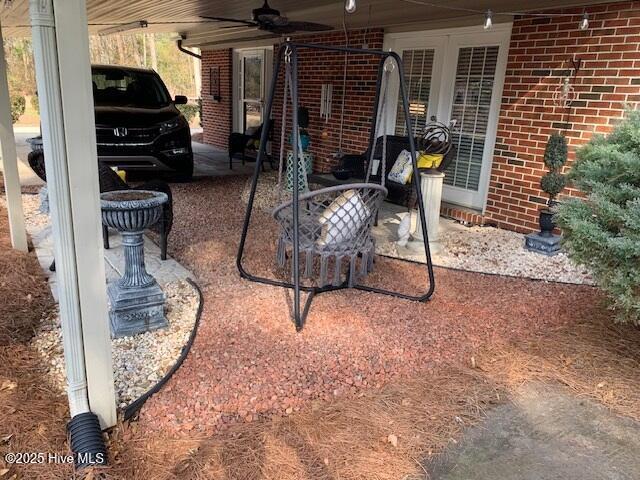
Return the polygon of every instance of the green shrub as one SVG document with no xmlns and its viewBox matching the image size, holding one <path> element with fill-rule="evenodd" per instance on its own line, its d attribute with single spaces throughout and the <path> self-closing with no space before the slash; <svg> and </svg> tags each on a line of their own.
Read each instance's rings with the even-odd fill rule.
<svg viewBox="0 0 640 480">
<path fill-rule="evenodd" d="M 37 114 L 40 114 L 39 101 L 37 93 L 36 95 L 31 96 L 30 102 L 33 109 Z"/>
<path fill-rule="evenodd" d="M 549 172 L 541 178 L 540 183 L 542 190 L 546 192 L 550 197 L 551 199 L 555 198 L 558 194 L 562 192 L 566 185 L 566 181 L 565 176 L 557 172 Z"/>
<path fill-rule="evenodd" d="M 577 152 L 577 159 L 567 177 L 571 183 L 585 193 L 585 198 L 572 198 L 565 201 L 557 209 L 555 220 L 564 232 L 564 247 L 573 260 L 589 269 L 600 286 L 609 296 L 619 321 L 628 321 L 640 326 L 640 111 L 628 112 L 625 120 L 607 137 L 595 137 Z"/>
<path fill-rule="evenodd" d="M 568 147 L 566 139 L 562 134 L 557 133 L 550 136 L 545 151 L 543 159 L 545 164 L 549 170 L 541 179 L 540 184 L 541 188 L 549 197 L 548 205 L 552 205 L 557 195 L 564 189 L 566 182 L 564 176 L 558 171 L 566 164 L 568 153 Z"/>
<path fill-rule="evenodd" d="M 183 105 L 177 105 L 177 107 L 180 111 L 185 117 L 190 124 L 194 118 L 199 111 L 199 108 L 197 104 L 185 104 Z"/>
<path fill-rule="evenodd" d="M 26 101 L 24 96 L 18 95 L 11 95 L 10 99 L 11 103 L 11 114 L 13 123 L 15 123 L 19 120 L 20 116 L 24 114 L 26 105 Z"/>
</svg>

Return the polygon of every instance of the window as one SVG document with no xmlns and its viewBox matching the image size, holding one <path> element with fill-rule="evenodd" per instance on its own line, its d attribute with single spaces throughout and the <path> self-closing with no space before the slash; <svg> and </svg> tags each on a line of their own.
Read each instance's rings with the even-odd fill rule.
<svg viewBox="0 0 640 480">
<path fill-rule="evenodd" d="M 169 105 L 171 101 L 168 91 L 157 74 L 151 72 L 114 68 L 99 68 L 93 67 L 92 74 L 94 104 L 100 106 L 129 106 L 145 108 L 156 108 Z"/>
<path fill-rule="evenodd" d="M 431 88 L 432 72 L 435 53 L 433 49 L 419 49 L 417 50 L 404 50 L 402 55 L 411 122 L 414 135 L 420 134 L 428 122 L 429 98 Z M 407 135 L 406 122 L 401 97 L 398 106 L 398 112 L 396 118 L 396 135 Z"/>
<path fill-rule="evenodd" d="M 470 47 L 460 48 L 458 58 L 451 111 L 451 119 L 456 122 L 451 132 L 453 143 L 457 150 L 455 159 L 446 171 L 445 184 L 470 190 L 477 191 L 479 187 L 490 111 L 499 49 L 498 45 L 486 47 Z"/>
</svg>

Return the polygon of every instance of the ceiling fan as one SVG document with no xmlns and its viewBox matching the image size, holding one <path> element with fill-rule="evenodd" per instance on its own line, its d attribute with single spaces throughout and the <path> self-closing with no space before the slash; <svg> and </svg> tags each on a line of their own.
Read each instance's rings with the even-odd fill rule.
<svg viewBox="0 0 640 480">
<path fill-rule="evenodd" d="M 280 11 L 274 9 L 269 6 L 267 0 L 265 0 L 263 6 L 253 10 L 251 20 L 245 20 L 211 16 L 201 16 L 205 19 L 223 22 L 231 22 L 248 26 L 257 27 L 258 29 L 277 34 L 287 34 L 299 31 L 305 31 L 312 32 L 333 30 L 334 27 L 327 25 L 317 23 L 300 21 L 291 21 L 285 16 L 280 14 Z M 224 28 L 233 28 L 231 27 L 221 27 Z"/>
</svg>

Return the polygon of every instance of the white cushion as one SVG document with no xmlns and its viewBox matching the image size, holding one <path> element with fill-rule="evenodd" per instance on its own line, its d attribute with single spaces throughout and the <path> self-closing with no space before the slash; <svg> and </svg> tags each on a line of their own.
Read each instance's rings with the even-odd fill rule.
<svg viewBox="0 0 640 480">
<path fill-rule="evenodd" d="M 408 183 L 411 178 L 413 166 L 410 152 L 406 150 L 402 150 L 399 154 L 391 170 L 388 175 L 388 179 L 397 183 L 402 184 Z"/>
<path fill-rule="evenodd" d="M 359 193 L 355 189 L 351 189 L 344 192 L 333 201 L 322 213 L 319 217 L 319 222 L 322 226 L 321 235 L 317 242 L 321 246 L 346 242 L 355 238 L 356 234 L 363 225 L 371 213 L 370 210 L 363 201 Z"/>
</svg>

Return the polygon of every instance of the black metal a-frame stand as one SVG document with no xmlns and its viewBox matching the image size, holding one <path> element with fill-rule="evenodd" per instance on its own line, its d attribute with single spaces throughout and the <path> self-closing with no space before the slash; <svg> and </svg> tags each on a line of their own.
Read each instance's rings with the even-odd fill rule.
<svg viewBox="0 0 640 480">
<path fill-rule="evenodd" d="M 275 63 L 272 80 L 267 99 L 259 148 L 236 261 L 237 267 L 242 278 L 269 285 L 294 289 L 293 316 L 297 331 L 302 329 L 314 296 L 320 293 L 348 288 L 347 281 L 339 286 L 318 287 L 301 285 L 300 278 L 299 211 L 299 180 L 298 157 L 300 149 L 298 133 L 298 49 L 309 49 L 376 56 L 379 60 L 375 99 L 373 105 L 370 139 L 370 148 L 374 148 L 375 144 L 380 93 L 385 62 L 390 58 L 395 62 L 399 76 L 399 84 L 407 132 L 412 132 L 406 86 L 401 58 L 394 52 L 387 52 L 376 50 L 291 42 L 287 40 L 280 46 Z M 274 97 L 278 80 L 278 74 L 283 61 L 287 62 L 291 71 L 292 137 L 293 145 L 293 186 L 292 191 L 293 235 L 292 262 L 293 283 L 254 275 L 248 272 L 242 264 L 245 246 L 259 177 L 266 154 L 265 150 Z M 375 287 L 355 284 L 353 288 L 360 290 L 421 302 L 429 300 L 435 289 L 435 280 L 430 250 L 422 195 L 417 165 L 415 141 L 410 133 L 408 136 L 413 166 L 412 182 L 416 192 L 419 214 L 423 235 L 429 286 L 424 294 L 416 296 Z M 307 292 L 308 296 L 301 313 L 300 297 L 301 292 Z"/>
</svg>

